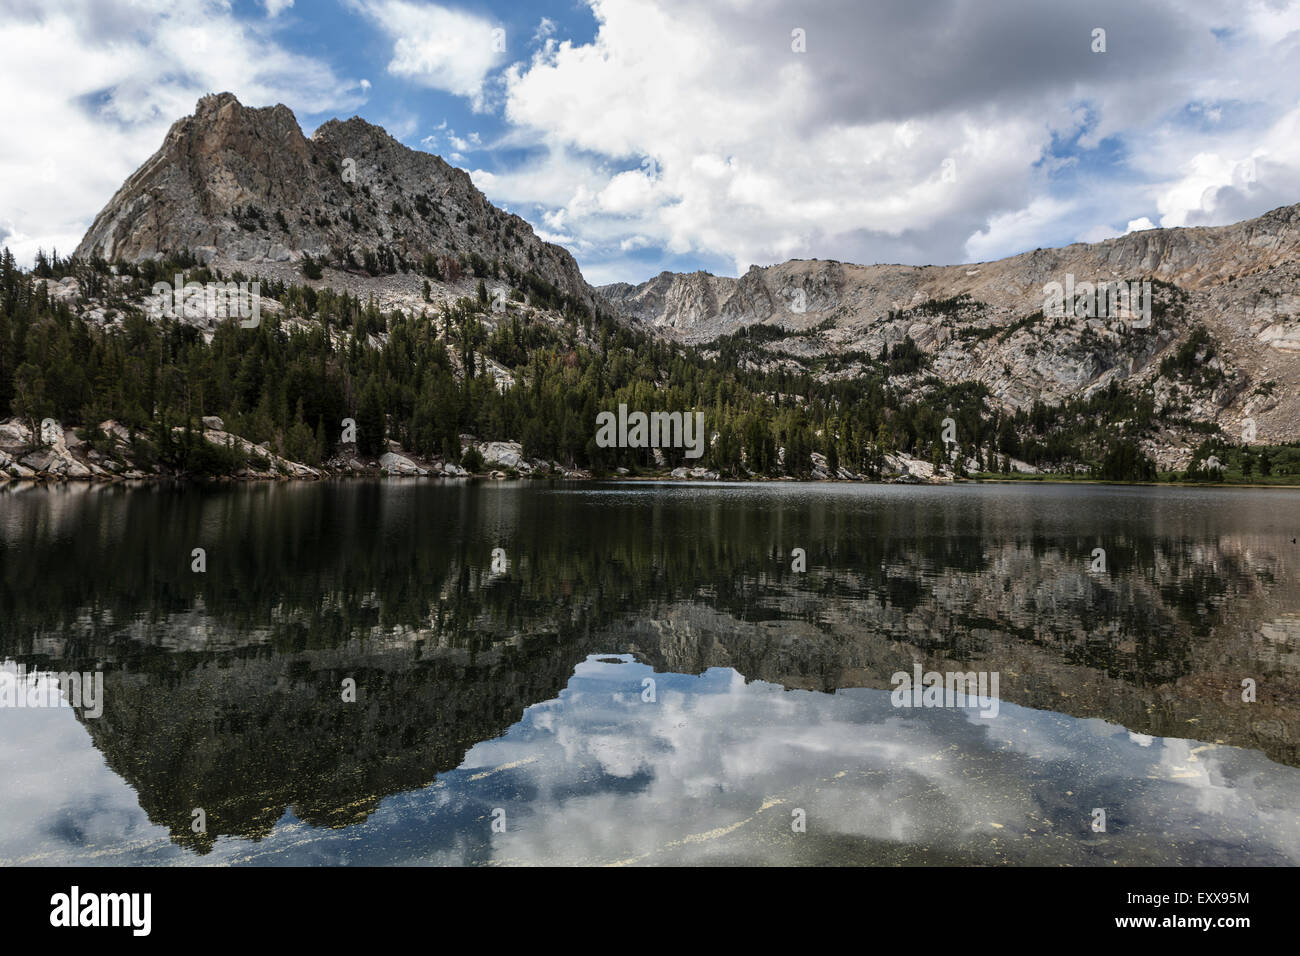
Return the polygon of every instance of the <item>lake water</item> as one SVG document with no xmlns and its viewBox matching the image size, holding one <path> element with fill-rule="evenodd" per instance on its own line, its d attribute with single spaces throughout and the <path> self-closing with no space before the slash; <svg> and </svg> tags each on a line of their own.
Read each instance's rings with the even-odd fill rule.
<svg viewBox="0 0 1300 956">
<path fill-rule="evenodd" d="M 1014 484 L 949 486 L 464 483 L 389 480 L 201 487 L 34 487 L 0 490 L 0 682 L 21 672 L 102 672 L 102 709 L 0 706 L 0 864 L 769 864 L 1300 864 L 1300 492 L 1283 490 L 1215 490 Z M 997 677 L 996 699 L 963 706 L 898 707 L 892 677 L 916 669 Z M 804 549 L 806 570 L 792 570 L 794 548 Z M 191 570 L 200 547 L 207 570 Z"/>
</svg>

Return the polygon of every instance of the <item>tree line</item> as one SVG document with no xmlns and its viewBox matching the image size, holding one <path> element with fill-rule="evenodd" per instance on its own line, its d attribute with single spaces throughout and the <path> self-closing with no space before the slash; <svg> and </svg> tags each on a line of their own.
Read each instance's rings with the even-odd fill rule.
<svg viewBox="0 0 1300 956">
<path fill-rule="evenodd" d="M 278 302 L 255 329 L 224 320 L 205 333 L 180 319 L 147 317 L 137 303 L 156 281 L 247 281 L 248 276 L 211 271 L 186 251 L 130 265 L 39 255 L 31 272 L 20 270 L 7 248 L 0 256 L 0 417 L 19 416 L 33 427 L 46 416 L 78 427 L 91 442 L 105 442 L 95 426 L 112 418 L 127 428 L 140 457 L 180 472 L 223 473 L 239 464 L 201 439 L 201 417 L 219 415 L 229 430 L 295 461 L 318 465 L 341 452 L 344 418 L 355 420 L 357 453 L 373 459 L 391 438 L 418 456 L 460 461 L 463 433 L 484 440 L 520 441 L 526 456 L 602 472 L 621 466 L 636 471 L 658 469 L 653 449 L 600 448 L 595 444 L 596 413 L 625 404 L 641 412 L 703 410 L 708 444 L 704 459 L 684 460 L 683 449 L 661 449 L 667 466 L 702 464 L 727 476 L 808 476 L 818 452 L 830 467 L 878 478 L 890 453 L 904 452 L 939 464 L 953 457 L 941 439 L 946 418 L 954 421 L 960 474 L 970 456 L 983 472 L 1006 471 L 1011 457 L 1050 471 L 1087 463 L 1119 480 L 1146 479 L 1155 471 L 1135 440 L 1159 421 L 1150 399 L 1112 385 L 1091 397 L 1009 413 L 989 405 L 987 388 L 976 382 L 949 383 L 924 374 L 925 355 L 908 340 L 865 360 L 862 374 L 822 382 L 810 371 L 756 362 L 751 343 L 738 333 L 698 350 L 657 339 L 556 288 L 534 273 L 466 257 L 466 274 L 497 275 L 510 284 L 509 302 L 498 312 L 481 280 L 475 294 L 435 308 L 386 312 L 350 293 L 292 283 L 262 281 L 261 294 Z M 102 297 L 121 325 L 87 322 L 35 280 L 76 276 L 83 293 Z"/>
</svg>

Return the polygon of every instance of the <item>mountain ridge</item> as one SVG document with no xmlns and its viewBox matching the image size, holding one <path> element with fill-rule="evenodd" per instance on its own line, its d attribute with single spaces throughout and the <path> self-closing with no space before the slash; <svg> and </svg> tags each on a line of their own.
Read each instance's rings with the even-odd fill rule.
<svg viewBox="0 0 1300 956">
<path fill-rule="evenodd" d="M 0 354 L 0 405 L 18 413 L 7 454 L 51 474 L 48 452 L 29 452 L 46 408 L 90 431 L 117 434 L 112 452 L 143 428 L 173 467 L 226 465 L 174 447 L 167 422 L 231 421 L 199 433 L 232 449 L 231 461 L 273 450 L 267 470 L 365 468 L 336 434 L 343 417 L 366 418 L 363 460 L 395 456 L 398 473 L 455 473 L 469 451 L 511 444 L 503 461 L 535 463 L 545 471 L 673 470 L 662 455 L 594 447 L 595 412 L 630 401 L 637 407 L 710 408 L 710 447 L 701 474 L 943 480 L 972 471 L 1059 471 L 1145 479 L 1160 469 L 1212 480 L 1227 460 L 1248 479 L 1253 445 L 1279 446 L 1300 441 L 1300 208 L 1288 205 L 1230 226 L 1153 230 L 978 263 L 942 266 L 860 265 L 830 260 L 792 260 L 731 277 L 664 272 L 641 284 L 588 285 L 572 254 L 540 239 L 524 220 L 494 207 L 463 171 L 403 144 L 361 117 L 328 120 L 307 138 L 286 106 L 250 108 L 225 92 L 205 96 L 107 202 L 70 260 L 39 259 L 34 279 L 46 299 L 28 298 L 10 264 L 0 271 L 25 312 L 17 337 L 48 309 L 71 309 L 86 328 L 43 344 L 19 370 Z M 203 279 L 262 279 L 262 307 L 276 331 L 315 338 L 262 338 L 255 354 L 231 363 L 231 331 L 212 316 L 179 316 L 189 361 L 209 369 L 202 394 L 152 376 L 126 390 L 79 379 L 58 350 L 85 349 L 85 335 L 115 364 L 134 317 L 146 315 L 151 284 L 184 269 Z M 1146 317 L 1045 309 L 1048 288 L 1076 281 L 1149 285 Z M 296 368 L 292 385 L 265 375 L 264 362 Z M 162 324 L 150 336 L 175 334 Z"/>
<path fill-rule="evenodd" d="M 1253 426 L 1256 434 L 1281 441 L 1300 438 L 1300 205 L 1288 205 L 1227 226 L 1146 230 L 1094 243 L 1077 243 L 1056 249 L 1037 249 L 997 260 L 945 266 L 861 265 L 830 260 L 792 260 L 765 267 L 753 266 L 739 278 L 665 272 L 640 284 L 610 283 L 597 289 L 613 307 L 642 327 L 671 340 L 710 351 L 726 339 L 763 326 L 764 337 L 751 348 L 758 366 L 814 369 L 838 356 L 875 355 L 908 341 L 917 345 L 928 367 L 947 380 L 971 380 L 986 385 L 1001 408 L 1024 411 L 1036 402 L 1088 396 L 1117 380 L 1152 389 L 1158 403 L 1178 401 L 1178 384 L 1161 380 L 1160 365 L 1203 327 L 1215 343 L 1202 358 L 1227 380 L 1223 387 L 1198 395 L 1184 388 L 1181 396 L 1196 421 L 1213 422 L 1233 433 Z M 1050 282 L 1161 282 L 1176 292 L 1178 314 L 1159 318 L 1149 331 L 1109 316 L 1041 316 Z M 1164 454 L 1162 464 L 1186 465 L 1187 454 Z M 870 363 L 857 361 L 841 372 L 865 371 Z"/>
<path fill-rule="evenodd" d="M 625 304 L 641 320 L 680 333 L 684 323 L 693 324 L 700 318 L 680 309 L 665 309 L 657 313 L 644 307 L 646 299 L 664 295 L 665 284 L 705 281 L 724 294 L 720 306 L 724 308 L 731 292 L 740 291 L 757 276 L 801 269 L 805 272 L 854 270 L 869 278 L 915 277 L 913 299 L 968 294 L 994 304 L 1011 304 L 1013 295 L 1022 308 L 1042 300 L 1041 285 L 1077 268 L 1079 280 L 1116 279 L 1133 275 L 1164 280 L 1194 292 L 1275 267 L 1300 261 L 1300 203 L 1275 208 L 1255 218 L 1227 225 L 1161 228 L 1139 231 L 1097 242 L 1036 249 L 993 260 L 946 265 L 862 264 L 830 259 L 793 259 L 767 266 L 752 265 L 741 277 L 718 276 L 699 270 L 686 274 L 666 270 L 640 283 L 615 282 L 597 287 L 612 302 Z M 1204 254 L 1185 263 L 1195 247 L 1204 248 L 1210 245 L 1235 246 L 1232 257 L 1211 263 Z M 879 314 L 908 305 L 895 294 L 887 302 L 871 300 L 868 306 Z M 994 280 L 1024 279 L 1001 288 L 984 273 L 992 268 Z M 822 310 L 808 308 L 803 314 Z"/>
<path fill-rule="evenodd" d="M 403 264 L 418 265 L 426 254 L 453 256 L 467 251 L 535 272 L 569 294 L 591 304 L 595 295 L 566 249 L 540 240 L 527 222 L 490 204 L 466 173 L 433 154 L 407 148 L 381 128 L 358 117 L 328 120 L 306 138 L 288 106 L 246 107 L 230 92 L 201 97 L 193 113 L 173 123 L 160 148 L 127 180 L 95 218 L 74 256 L 134 261 L 188 248 L 204 263 L 298 263 L 305 255 L 341 267 L 363 268 L 366 253 L 381 253 Z"/>
</svg>

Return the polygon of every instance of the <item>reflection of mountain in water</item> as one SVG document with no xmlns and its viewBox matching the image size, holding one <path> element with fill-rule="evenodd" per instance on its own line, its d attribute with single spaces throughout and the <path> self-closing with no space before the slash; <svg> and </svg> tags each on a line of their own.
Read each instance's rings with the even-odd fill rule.
<svg viewBox="0 0 1300 956">
<path fill-rule="evenodd" d="M 113 770 L 131 784 L 151 822 L 169 827 L 175 841 L 205 851 L 219 834 L 258 838 L 269 833 L 287 809 L 312 826 L 335 827 L 361 822 L 390 794 L 418 788 L 459 765 L 470 746 L 503 733 L 532 703 L 557 696 L 584 655 L 575 641 L 559 642 L 554 635 L 540 635 L 477 654 L 424 651 L 418 647 L 373 650 L 357 644 L 323 651 L 190 658 L 176 668 L 161 667 L 151 672 L 114 671 L 106 682 L 106 711 L 100 719 L 82 721 Z M 207 834 L 193 834 L 191 813 L 201 807 L 207 815 Z M 343 702 L 343 679 L 357 681 L 357 703 Z"/>
<path fill-rule="evenodd" d="M 700 604 L 681 604 L 662 610 L 654 620 L 632 617 L 613 631 L 623 636 L 623 646 L 662 672 L 700 673 L 710 667 L 731 667 L 748 678 L 826 693 L 849 687 L 892 689 L 891 674 L 911 671 L 918 661 L 926 671 L 998 671 L 1000 699 L 1024 706 L 1079 717 L 1098 717 L 1149 736 L 1192 737 L 1260 750 L 1274 761 L 1300 767 L 1300 710 L 1296 704 L 1294 650 L 1289 670 L 1260 681 L 1260 698 L 1254 705 L 1241 702 L 1240 675 L 1260 672 L 1235 665 L 1231 656 L 1196 662 L 1198 669 L 1167 685 L 1131 681 L 1062 655 L 1056 647 L 986 623 L 974 628 L 959 626 L 964 652 L 925 648 L 925 642 L 910 639 L 910 619 L 893 630 L 867 625 L 849 615 L 816 624 L 784 621 L 744 622 Z M 1287 627 L 1283 640 L 1293 649 L 1300 640 L 1300 616 L 1266 626 L 1275 632 Z"/>
<path fill-rule="evenodd" d="M 504 732 L 531 703 L 555 698 L 587 653 L 632 651 L 659 669 L 693 674 L 715 665 L 794 688 L 888 687 L 890 675 L 919 661 L 929 669 L 998 670 L 1002 699 L 1040 709 L 1108 719 L 1141 733 L 1212 740 L 1260 749 L 1276 761 L 1299 766 L 1297 551 L 1272 527 L 1276 500 L 1239 496 L 1200 510 L 1161 494 L 1061 489 L 953 489 L 821 491 L 637 488 L 620 490 L 350 482 L 201 491 L 95 489 L 11 494 L 0 514 L 0 653 L 54 669 L 106 665 L 106 715 L 85 725 L 114 770 L 134 786 L 149 817 L 186 845 L 206 848 L 218 834 L 264 835 L 289 808 L 314 826 L 343 826 L 365 818 L 384 796 L 422 786 L 459 763 L 469 745 Z M 208 573 L 189 572 L 190 550 L 202 546 L 208 553 Z M 1104 541 L 1110 571 L 1090 574 L 1089 558 Z M 808 549 L 808 574 L 789 571 L 793 546 Z M 1240 702 L 1242 677 L 1258 681 L 1259 703 Z M 358 680 L 359 703 L 341 701 L 343 678 Z M 208 835 L 191 833 L 191 811 L 207 812 Z M 492 548 L 510 557 L 505 573 L 492 573 Z"/>
</svg>

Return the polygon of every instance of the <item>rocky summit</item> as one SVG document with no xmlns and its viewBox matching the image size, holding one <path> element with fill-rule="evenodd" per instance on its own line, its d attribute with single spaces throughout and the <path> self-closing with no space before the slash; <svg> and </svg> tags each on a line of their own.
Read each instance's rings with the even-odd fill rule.
<svg viewBox="0 0 1300 956">
<path fill-rule="evenodd" d="M 160 149 L 131 176 L 96 218 L 74 255 L 136 261 L 185 248 L 204 262 L 248 265 L 298 262 L 305 256 L 362 270 L 370 256 L 371 272 L 396 272 L 396 262 L 420 262 L 427 253 L 440 257 L 468 251 L 537 273 L 567 293 L 590 301 L 592 294 L 569 252 L 539 239 L 525 221 L 490 204 L 465 173 L 436 156 L 404 147 L 381 128 L 356 117 L 326 122 L 308 139 L 287 107 L 248 108 L 228 92 L 199 99 L 194 115 L 176 121 Z"/>
</svg>

